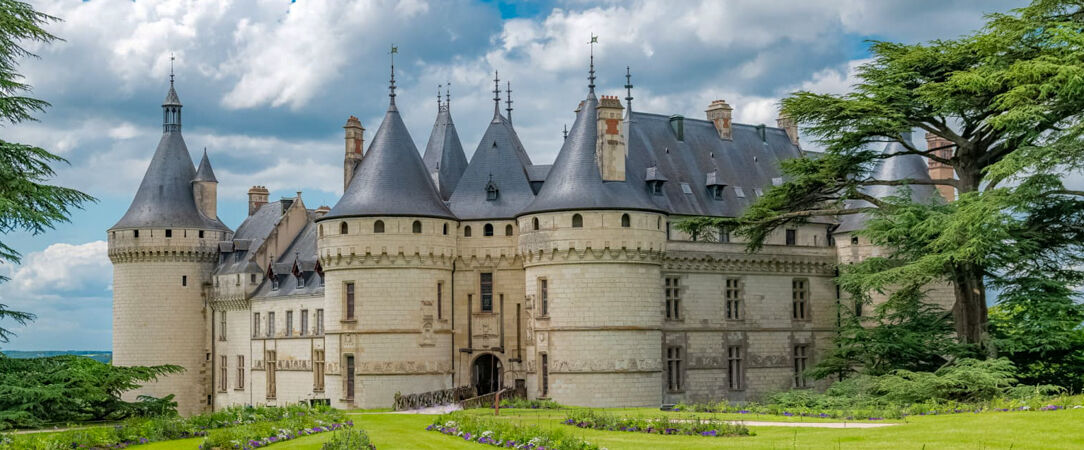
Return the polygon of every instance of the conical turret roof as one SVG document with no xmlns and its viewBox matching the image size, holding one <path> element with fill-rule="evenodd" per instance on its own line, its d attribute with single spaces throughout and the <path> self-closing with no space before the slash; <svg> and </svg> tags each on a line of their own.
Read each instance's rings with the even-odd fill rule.
<svg viewBox="0 0 1084 450">
<path fill-rule="evenodd" d="M 513 219 L 536 198 L 530 186 L 527 170 L 531 163 L 510 123 L 498 113 L 494 118 L 484 134 L 449 203 L 452 212 L 461 220 L 486 219 Z M 497 190 L 495 198 L 491 198 L 486 190 L 491 187 Z"/>
<path fill-rule="evenodd" d="M 521 214 L 568 210 L 614 209 L 661 211 L 649 198 L 645 186 L 635 185 L 629 181 L 603 181 L 596 162 L 597 110 L 598 101 L 592 91 L 582 103 L 574 123 L 537 197 Z M 626 180 L 632 178 L 627 175 Z"/>
<path fill-rule="evenodd" d="M 423 160 L 428 171 L 442 198 L 446 201 L 451 197 L 467 166 L 467 160 L 459 137 L 447 106 L 440 106 L 437 117 L 424 154 Z"/>
<path fill-rule="evenodd" d="M 206 149 L 204 149 L 203 156 L 196 172 L 196 175 L 193 181 L 204 181 L 217 183 L 218 181 L 215 176 L 208 157 Z"/>
<path fill-rule="evenodd" d="M 175 127 L 166 127 L 137 192 L 127 212 L 111 229 L 150 228 L 196 228 L 230 230 L 216 218 L 205 218 L 200 212 L 195 202 L 191 183 L 196 179 L 197 174 L 190 155 L 182 136 L 178 122 Z M 178 106 L 180 102 L 171 83 L 165 106 Z M 207 163 L 207 172 L 214 178 L 205 155 L 203 163 Z"/>
<path fill-rule="evenodd" d="M 921 155 L 911 154 L 901 154 L 881 160 L 871 175 L 874 180 L 893 181 L 909 179 L 925 181 L 930 179 L 926 160 Z M 907 186 L 892 186 L 878 185 L 862 187 L 862 190 L 869 195 L 879 199 L 884 198 L 902 193 L 904 189 L 909 189 L 912 201 L 916 203 L 928 203 L 941 198 L 935 186 L 929 185 L 912 184 Z M 838 233 L 849 232 L 864 228 L 869 218 L 868 214 L 849 214 L 841 217 L 840 226 L 834 231 Z M 882 154 L 889 155 L 905 151 L 903 145 L 897 142 L 887 143 Z M 871 206 L 868 202 L 861 200 L 848 201 L 847 208 L 858 208 Z"/>
<path fill-rule="evenodd" d="M 340 200 L 323 219 L 360 216 L 415 216 L 454 219 L 454 216 L 444 203 L 430 177 L 423 161 L 393 101 L 392 102 L 363 159 L 354 174 L 352 180 Z"/>
</svg>

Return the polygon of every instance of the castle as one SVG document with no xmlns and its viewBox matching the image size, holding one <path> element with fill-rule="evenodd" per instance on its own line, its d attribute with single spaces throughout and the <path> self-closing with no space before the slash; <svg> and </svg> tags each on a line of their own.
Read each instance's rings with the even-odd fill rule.
<svg viewBox="0 0 1084 450">
<path fill-rule="evenodd" d="M 803 373 L 826 350 L 837 322 L 837 308 L 845 302 L 833 281 L 837 265 L 859 260 L 880 251 L 855 235 L 865 217 L 821 218 L 773 233 L 762 250 L 753 254 L 725 228 L 703 237 L 682 234 L 671 224 L 691 216 L 736 216 L 781 180 L 780 161 L 804 157 L 795 123 L 781 116 L 776 127 L 732 123 L 733 107 L 718 99 L 707 107 L 705 120 L 633 111 L 630 81 L 625 99 L 595 95 L 593 60 L 587 96 L 575 109 L 575 120 L 553 165 L 534 164 L 512 125 L 510 102 L 502 115 L 498 88 L 492 118 L 468 163 L 452 119 L 450 97 L 442 100 L 423 157 L 416 147 L 395 104 L 394 68 L 386 115 L 365 151 L 365 130 L 354 116 L 345 123 L 344 194 L 334 207 L 308 208 L 300 194 L 272 202 L 264 186 L 249 190 L 248 218 L 234 231 L 217 218 L 217 181 L 206 152 L 196 168 L 181 135 L 181 105 L 172 81 L 163 107 L 163 135 L 128 212 L 108 231 L 109 256 L 114 265 L 113 363 L 119 365 L 179 364 L 187 369 L 130 394 L 174 395 L 183 414 L 233 405 L 325 402 L 340 408 L 389 408 L 395 395 L 472 385 L 479 395 L 504 387 L 520 387 L 532 398 L 548 398 L 564 404 L 596 406 L 654 406 L 682 401 L 742 400 L 775 390 L 813 386 Z M 881 179 L 922 178 L 940 174 L 917 154 L 888 159 L 878 170 Z M 934 187 L 916 185 L 911 194 L 925 201 L 939 195 Z M 873 195 L 888 195 L 896 188 L 884 186 Z"/>
</svg>

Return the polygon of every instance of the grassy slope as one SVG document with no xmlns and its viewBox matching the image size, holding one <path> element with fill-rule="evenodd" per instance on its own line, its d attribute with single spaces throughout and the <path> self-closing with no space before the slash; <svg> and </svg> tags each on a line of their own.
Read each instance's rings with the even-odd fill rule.
<svg viewBox="0 0 1084 450">
<path fill-rule="evenodd" d="M 913 417 L 901 425 L 874 429 L 834 429 L 771 427 L 753 427 L 758 436 L 739 438 L 713 438 L 647 435 L 638 433 L 611 432 L 565 428 L 611 450 L 634 449 L 746 448 L 750 449 L 795 448 L 819 449 L 829 448 L 930 449 L 958 448 L 965 449 L 993 448 L 1008 449 L 1067 449 L 1084 448 L 1084 409 L 1048 412 L 1028 412 L 965 414 Z M 365 429 L 379 449 L 484 449 L 489 447 L 467 442 L 423 429 L 433 420 L 432 416 L 389 414 L 352 414 L 355 424 Z M 556 411 L 530 411 L 504 410 L 501 417 L 507 420 L 564 428 L 558 423 L 563 413 Z M 330 435 L 321 434 L 273 445 L 274 450 L 318 448 Z M 190 439 L 134 447 L 146 450 L 191 449 L 197 448 L 202 439 Z M 658 414 L 655 410 L 641 409 L 626 413 Z M 768 420 L 766 416 L 743 416 L 750 420 Z"/>
</svg>

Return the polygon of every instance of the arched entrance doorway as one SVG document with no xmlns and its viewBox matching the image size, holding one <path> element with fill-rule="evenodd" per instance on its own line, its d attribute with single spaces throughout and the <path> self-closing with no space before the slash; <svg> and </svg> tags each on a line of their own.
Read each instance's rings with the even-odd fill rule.
<svg viewBox="0 0 1084 450">
<path fill-rule="evenodd" d="M 483 395 L 494 392 L 500 389 L 501 385 L 502 369 L 500 360 L 492 354 L 487 353 L 477 357 L 472 365 L 472 384 L 476 389 L 477 395 Z"/>
</svg>

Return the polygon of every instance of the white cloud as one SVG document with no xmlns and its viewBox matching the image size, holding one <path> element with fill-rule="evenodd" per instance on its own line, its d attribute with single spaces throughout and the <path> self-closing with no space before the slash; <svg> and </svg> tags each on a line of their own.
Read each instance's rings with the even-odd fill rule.
<svg viewBox="0 0 1084 450">
<path fill-rule="evenodd" d="M 96 241 L 77 245 L 62 243 L 53 244 L 41 251 L 28 254 L 24 257 L 21 265 L 15 269 L 0 298 L 12 295 L 41 296 L 51 296 L 73 291 L 97 291 L 105 293 L 111 281 L 111 265 L 107 255 L 107 245 L 105 241 Z"/>
</svg>

